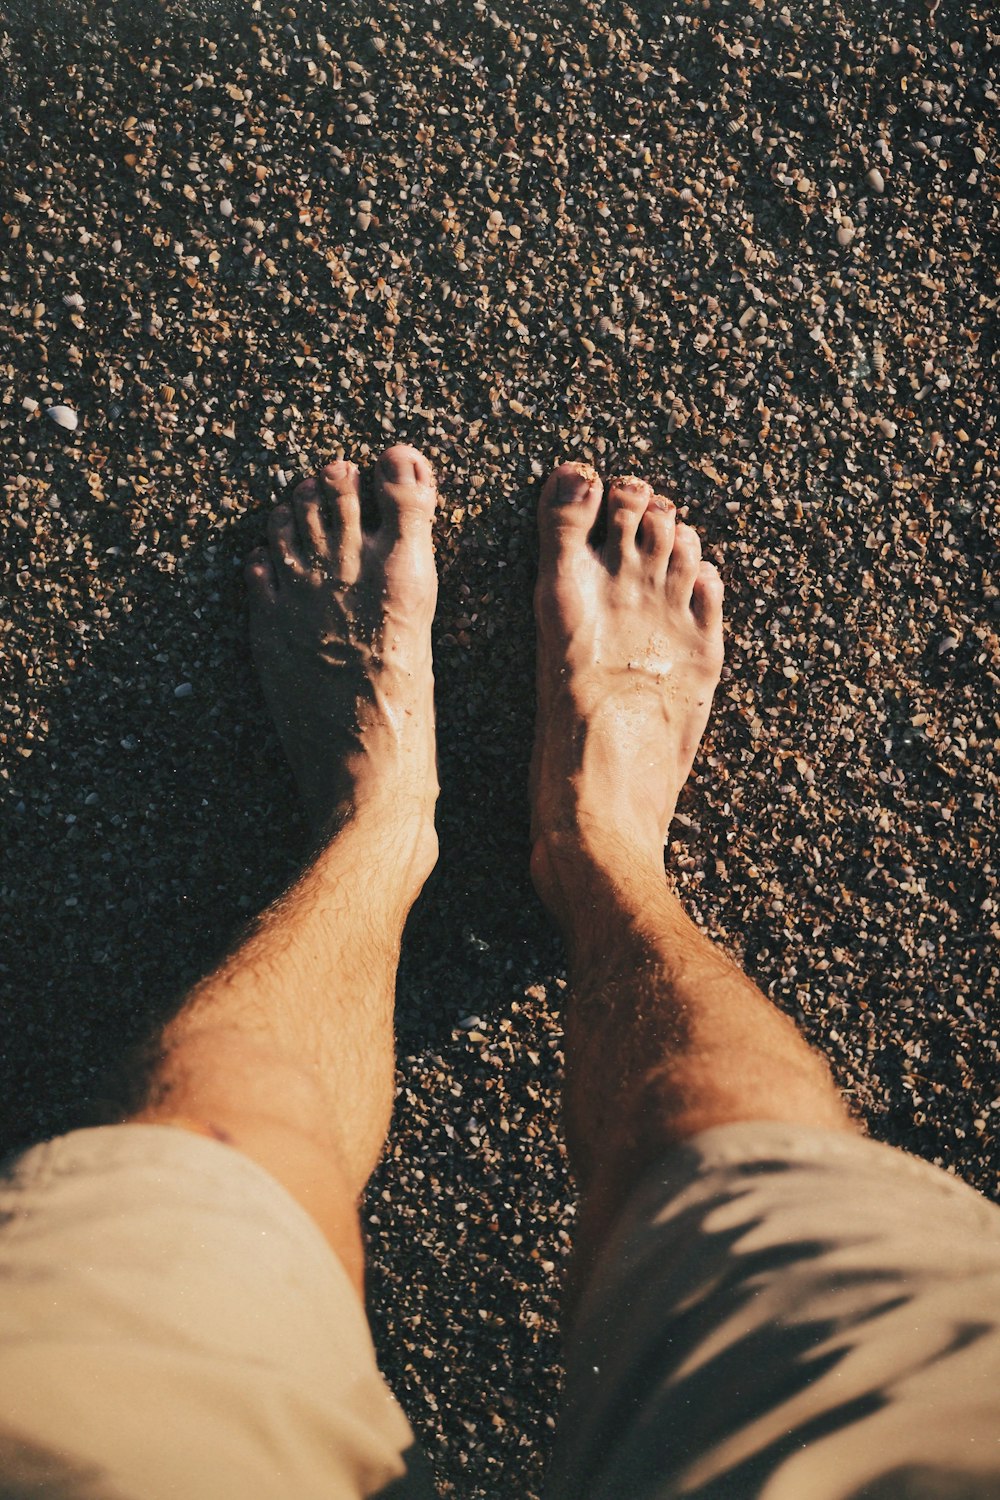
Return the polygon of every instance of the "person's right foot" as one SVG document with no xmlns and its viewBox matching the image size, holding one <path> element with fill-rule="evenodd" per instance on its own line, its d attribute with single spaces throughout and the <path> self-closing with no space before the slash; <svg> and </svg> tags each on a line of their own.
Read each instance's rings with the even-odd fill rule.
<svg viewBox="0 0 1000 1500">
<path fill-rule="evenodd" d="M 596 472 L 584 464 L 563 463 L 548 477 L 539 502 L 541 557 L 535 604 L 538 633 L 538 712 L 532 768 L 532 873 L 540 896 L 552 907 L 559 903 L 551 860 L 557 850 L 625 851 L 662 868 L 662 849 L 679 792 L 690 771 L 722 666 L 722 581 L 715 567 L 701 559 L 698 533 L 675 519 L 675 506 L 634 476 L 611 481 L 606 501 Z M 590 541 L 604 505 L 607 539 L 599 549 Z"/>
</svg>

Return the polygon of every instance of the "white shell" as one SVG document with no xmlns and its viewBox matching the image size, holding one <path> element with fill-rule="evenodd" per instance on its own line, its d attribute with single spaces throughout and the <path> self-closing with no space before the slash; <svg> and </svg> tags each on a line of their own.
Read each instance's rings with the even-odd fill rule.
<svg viewBox="0 0 1000 1500">
<path fill-rule="evenodd" d="M 885 180 L 882 174 L 878 169 L 873 167 L 866 175 L 865 181 L 870 188 L 876 193 L 880 194 L 884 192 L 885 188 Z"/>
<path fill-rule="evenodd" d="M 64 295 L 62 299 L 63 303 L 68 309 L 77 310 L 82 310 L 85 304 L 82 295 L 78 292 L 74 292 L 69 294 Z"/>
<path fill-rule="evenodd" d="M 76 430 L 79 424 L 79 419 L 75 411 L 67 406 L 59 404 L 48 407 L 45 415 L 62 428 L 71 431 Z"/>
</svg>

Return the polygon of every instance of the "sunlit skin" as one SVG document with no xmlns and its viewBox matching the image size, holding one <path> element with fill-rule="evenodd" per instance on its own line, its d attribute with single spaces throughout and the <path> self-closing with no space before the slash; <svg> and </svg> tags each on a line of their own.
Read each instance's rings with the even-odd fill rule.
<svg viewBox="0 0 1000 1500">
<path fill-rule="evenodd" d="M 535 834 L 580 818 L 594 827 L 626 828 L 651 853 L 660 853 L 680 789 L 687 777 L 706 722 L 722 663 L 722 582 L 716 567 L 702 560 L 698 532 L 677 520 L 675 505 L 632 475 L 610 485 L 605 509 L 607 537 L 599 550 L 589 543 L 604 504 L 602 486 L 593 468 L 573 463 L 560 466 L 549 480 L 542 495 L 542 563 L 536 596 L 538 724 L 532 772 Z M 535 877 L 545 883 L 544 844 L 536 854 Z"/>
</svg>

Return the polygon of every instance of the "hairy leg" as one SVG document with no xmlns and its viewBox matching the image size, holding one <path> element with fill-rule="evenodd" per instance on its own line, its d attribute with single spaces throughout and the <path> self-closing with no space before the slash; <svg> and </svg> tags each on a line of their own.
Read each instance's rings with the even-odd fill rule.
<svg viewBox="0 0 1000 1500">
<path fill-rule="evenodd" d="M 436 580 L 431 531 L 435 502 L 433 474 L 419 452 L 399 445 L 383 454 L 373 476 L 380 523 L 372 533 L 362 529 L 358 470 L 336 462 L 297 489 L 292 504 L 278 507 L 270 519 L 269 540 L 248 562 L 253 647 L 263 685 L 312 822 L 319 852 L 295 887 L 263 916 L 252 936 L 218 970 L 197 986 L 162 1038 L 162 1058 L 138 1121 L 177 1125 L 228 1141 L 270 1171 L 315 1217 L 360 1287 L 363 1261 L 356 1204 L 382 1149 L 391 1113 L 394 1070 L 393 1006 L 400 941 L 406 917 L 437 857 L 434 810 L 437 795 L 431 646 Z"/>
<path fill-rule="evenodd" d="M 596 473 L 582 464 L 562 464 L 547 481 L 540 502 L 541 563 L 535 601 L 538 630 L 538 719 L 532 771 L 533 831 L 532 871 L 537 890 L 563 931 L 570 959 L 565 1115 L 570 1157 L 582 1191 L 577 1278 L 579 1283 L 641 1173 L 657 1156 L 695 1132 L 736 1121 L 773 1120 L 845 1130 L 854 1129 L 826 1066 L 783 1014 L 689 920 L 665 879 L 663 848 L 667 830 L 705 726 L 723 658 L 721 579 L 713 566 L 701 560 L 697 532 L 677 520 L 673 504 L 633 476 L 611 482 L 606 500 Z M 591 541 L 604 506 L 607 539 L 599 550 Z"/>
</svg>

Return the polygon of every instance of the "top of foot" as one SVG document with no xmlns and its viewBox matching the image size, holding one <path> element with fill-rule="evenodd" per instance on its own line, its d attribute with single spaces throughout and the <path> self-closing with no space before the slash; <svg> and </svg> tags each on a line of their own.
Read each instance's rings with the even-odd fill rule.
<svg viewBox="0 0 1000 1500">
<path fill-rule="evenodd" d="M 323 834 L 363 807 L 378 807 L 397 819 L 432 824 L 437 785 L 435 754 L 431 626 L 438 589 L 431 534 L 437 494 L 432 468 L 417 450 L 399 444 L 384 452 L 374 468 L 373 487 L 378 513 L 377 529 L 363 529 L 359 471 L 353 463 L 337 460 L 303 483 L 269 516 L 267 548 L 259 548 L 247 562 L 252 647 L 264 690 L 316 833 Z"/>
<path fill-rule="evenodd" d="M 585 464 L 562 463 L 547 480 L 539 504 L 541 555 L 535 601 L 538 632 L 538 714 L 532 771 L 534 875 L 544 899 L 549 893 L 549 850 L 554 840 L 614 841 L 662 864 L 662 849 L 679 792 L 687 777 L 706 724 L 723 659 L 721 578 L 713 565 L 702 560 L 698 532 L 676 519 L 675 504 L 632 475 L 610 481 L 606 498 L 596 472 Z M 599 547 L 594 544 L 595 531 L 607 536 Z"/>
</svg>

